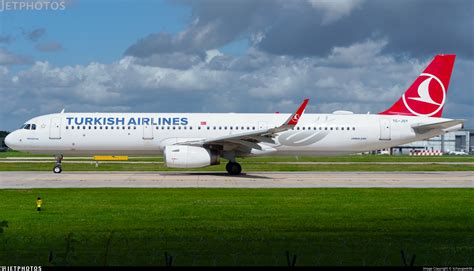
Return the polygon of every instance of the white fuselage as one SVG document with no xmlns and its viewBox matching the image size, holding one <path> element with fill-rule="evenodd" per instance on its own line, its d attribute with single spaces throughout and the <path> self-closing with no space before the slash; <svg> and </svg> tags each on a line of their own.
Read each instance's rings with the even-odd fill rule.
<svg viewBox="0 0 474 271">
<path fill-rule="evenodd" d="M 35 153 L 73 155 L 161 155 L 165 146 L 186 141 L 208 139 L 229 135 L 261 130 L 279 126 L 291 115 L 287 114 L 195 113 L 59 113 L 40 116 L 29 120 L 26 124 L 35 124 L 35 130 L 19 129 L 9 135 L 7 144 L 13 149 Z M 443 134 L 448 131 L 460 129 L 461 125 L 442 130 L 433 130 L 423 134 L 416 133 L 410 126 L 418 124 L 429 124 L 447 121 L 443 118 L 437 118 L 391 115 L 349 114 L 303 114 L 295 128 L 278 134 L 275 138 L 275 143 L 259 143 L 263 150 L 237 156 L 266 154 L 270 155 L 328 155 L 356 153 L 382 149 Z"/>
</svg>

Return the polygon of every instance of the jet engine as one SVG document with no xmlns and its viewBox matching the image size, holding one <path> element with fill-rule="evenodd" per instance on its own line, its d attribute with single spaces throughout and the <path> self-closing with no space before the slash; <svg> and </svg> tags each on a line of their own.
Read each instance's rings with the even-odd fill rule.
<svg viewBox="0 0 474 271">
<path fill-rule="evenodd" d="M 164 152 L 164 158 L 166 166 L 172 168 L 192 168 L 205 167 L 211 165 L 215 165 L 219 164 L 219 154 L 208 149 L 201 147 L 181 145 L 170 145 L 165 147 Z"/>
</svg>

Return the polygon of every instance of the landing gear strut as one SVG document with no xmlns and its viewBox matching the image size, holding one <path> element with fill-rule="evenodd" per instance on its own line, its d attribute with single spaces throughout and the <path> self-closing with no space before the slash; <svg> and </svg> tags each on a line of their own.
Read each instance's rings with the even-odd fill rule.
<svg viewBox="0 0 474 271">
<path fill-rule="evenodd" d="M 227 172 L 231 175 L 239 175 L 241 173 L 242 169 L 240 164 L 236 162 L 233 162 L 229 161 L 226 166 L 226 168 Z"/>
<path fill-rule="evenodd" d="M 57 155 L 55 156 L 56 160 L 55 165 L 53 169 L 53 172 L 56 173 L 61 173 L 62 171 L 61 162 L 62 164 L 63 155 Z"/>
</svg>

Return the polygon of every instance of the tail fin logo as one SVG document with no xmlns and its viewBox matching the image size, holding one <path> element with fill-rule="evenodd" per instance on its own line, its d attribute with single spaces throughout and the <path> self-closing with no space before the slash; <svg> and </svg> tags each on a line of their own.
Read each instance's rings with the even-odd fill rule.
<svg viewBox="0 0 474 271">
<path fill-rule="evenodd" d="M 300 117 L 301 116 L 297 113 L 296 112 L 292 119 L 294 122 L 298 122 L 298 121 Z"/>
<path fill-rule="evenodd" d="M 431 74 L 427 73 L 422 73 L 418 78 L 418 84 L 419 84 L 417 88 L 412 88 L 411 91 L 407 91 L 402 97 L 403 102 L 407 109 L 413 114 L 419 116 L 425 116 L 429 117 L 434 115 L 442 109 L 445 103 L 446 97 L 446 90 L 441 80 L 435 76 Z"/>
</svg>

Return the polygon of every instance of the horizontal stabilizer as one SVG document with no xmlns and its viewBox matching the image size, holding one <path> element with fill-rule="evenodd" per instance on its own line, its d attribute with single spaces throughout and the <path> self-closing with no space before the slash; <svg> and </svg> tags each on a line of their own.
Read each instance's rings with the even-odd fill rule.
<svg viewBox="0 0 474 271">
<path fill-rule="evenodd" d="M 447 121 L 429 124 L 416 124 L 412 125 L 412 127 L 415 131 L 423 133 L 432 130 L 442 130 L 450 128 L 457 125 L 465 123 L 464 122 L 464 120 L 449 120 L 451 121 Z"/>
</svg>

